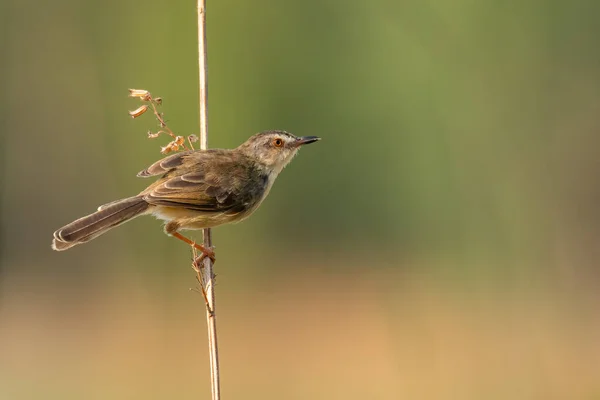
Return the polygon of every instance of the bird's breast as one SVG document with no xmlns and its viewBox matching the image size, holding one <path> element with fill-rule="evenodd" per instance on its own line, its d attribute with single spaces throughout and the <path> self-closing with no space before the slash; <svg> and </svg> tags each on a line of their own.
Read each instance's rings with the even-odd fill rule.
<svg viewBox="0 0 600 400">
<path fill-rule="evenodd" d="M 252 186 L 247 189 L 247 193 L 252 193 L 247 196 L 242 212 L 237 221 L 241 221 L 251 215 L 260 205 L 267 196 L 276 178 L 276 174 L 272 173 L 264 173 L 259 175 L 258 179 L 253 180 Z"/>
</svg>

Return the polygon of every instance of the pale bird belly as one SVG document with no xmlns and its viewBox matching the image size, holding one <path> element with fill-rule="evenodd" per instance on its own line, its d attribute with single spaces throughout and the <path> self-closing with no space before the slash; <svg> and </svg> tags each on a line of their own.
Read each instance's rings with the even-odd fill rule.
<svg viewBox="0 0 600 400">
<path fill-rule="evenodd" d="M 257 205 L 243 212 L 232 214 L 213 212 L 208 213 L 176 207 L 154 206 L 150 208 L 149 213 L 166 222 L 176 222 L 180 229 L 194 230 L 215 227 L 224 224 L 238 222 L 246 218 L 259 206 Z"/>
</svg>

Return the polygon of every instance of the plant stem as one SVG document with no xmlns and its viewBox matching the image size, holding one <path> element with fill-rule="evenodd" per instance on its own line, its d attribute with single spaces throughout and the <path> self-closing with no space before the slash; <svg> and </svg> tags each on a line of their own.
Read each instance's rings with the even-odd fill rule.
<svg viewBox="0 0 600 400">
<path fill-rule="evenodd" d="M 220 375 L 218 353 L 215 300 L 214 283 L 213 264 L 210 258 L 206 257 L 204 260 L 204 267 L 202 270 L 202 280 L 199 284 L 203 285 L 206 296 L 206 316 L 207 320 L 211 378 L 212 400 L 220 400 Z M 199 105 L 200 127 L 200 149 L 208 149 L 207 91 L 208 87 L 207 80 L 206 15 L 206 0 L 197 0 L 198 34 L 198 43 L 199 87 Z M 211 229 L 203 229 L 203 243 L 206 248 L 212 248 Z"/>
</svg>

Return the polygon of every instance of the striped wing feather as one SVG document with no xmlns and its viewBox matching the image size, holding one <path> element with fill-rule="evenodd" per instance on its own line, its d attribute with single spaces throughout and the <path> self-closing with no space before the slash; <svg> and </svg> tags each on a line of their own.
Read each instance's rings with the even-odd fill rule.
<svg viewBox="0 0 600 400">
<path fill-rule="evenodd" d="M 183 164 L 184 160 L 184 157 L 192 153 L 191 151 L 185 151 L 187 152 L 182 152 L 169 156 L 158 161 L 151 165 L 145 170 L 141 171 L 136 175 L 139 177 L 149 177 L 153 176 L 162 175 Z"/>
<path fill-rule="evenodd" d="M 255 194 L 252 190 L 254 178 L 256 171 L 252 166 L 237 159 L 227 152 L 207 152 L 197 152 L 187 157 L 183 154 L 169 157 L 150 166 L 146 171 L 151 174 L 157 174 L 162 171 L 167 173 L 142 193 L 144 200 L 150 204 L 163 206 L 178 207 L 204 212 L 214 212 L 237 213 L 244 210 L 255 198 Z"/>
</svg>

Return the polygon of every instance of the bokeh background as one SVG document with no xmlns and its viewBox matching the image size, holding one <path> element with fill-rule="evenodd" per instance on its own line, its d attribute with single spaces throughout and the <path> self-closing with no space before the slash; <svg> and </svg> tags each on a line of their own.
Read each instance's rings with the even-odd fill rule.
<svg viewBox="0 0 600 400">
<path fill-rule="evenodd" d="M 599 221 L 600 2 L 588 1 L 519 0 L 502 2 L 459 0 L 348 1 L 208 0 L 210 147 L 235 147 L 256 131 L 277 128 L 324 139 L 305 149 L 284 172 L 260 210 L 244 223 L 215 229 L 218 313 L 224 399 L 600 399 Z M 163 139 L 147 140 L 146 131 L 157 127 L 150 113 L 134 121 L 126 113 L 139 103 L 127 97 L 127 88 L 145 88 L 164 99 L 163 111 L 176 133 L 187 135 L 198 131 L 195 2 L 105 0 L 101 2 L 4 0 L 0 2 L 1 261 L 0 266 L 0 399 L 196 399 L 210 396 L 203 299 L 195 292 L 188 248 L 162 234 L 160 222 L 143 217 L 88 244 L 60 254 L 50 251 L 52 231 L 106 202 L 139 192 L 147 183 L 134 175 L 158 158 Z"/>
</svg>

